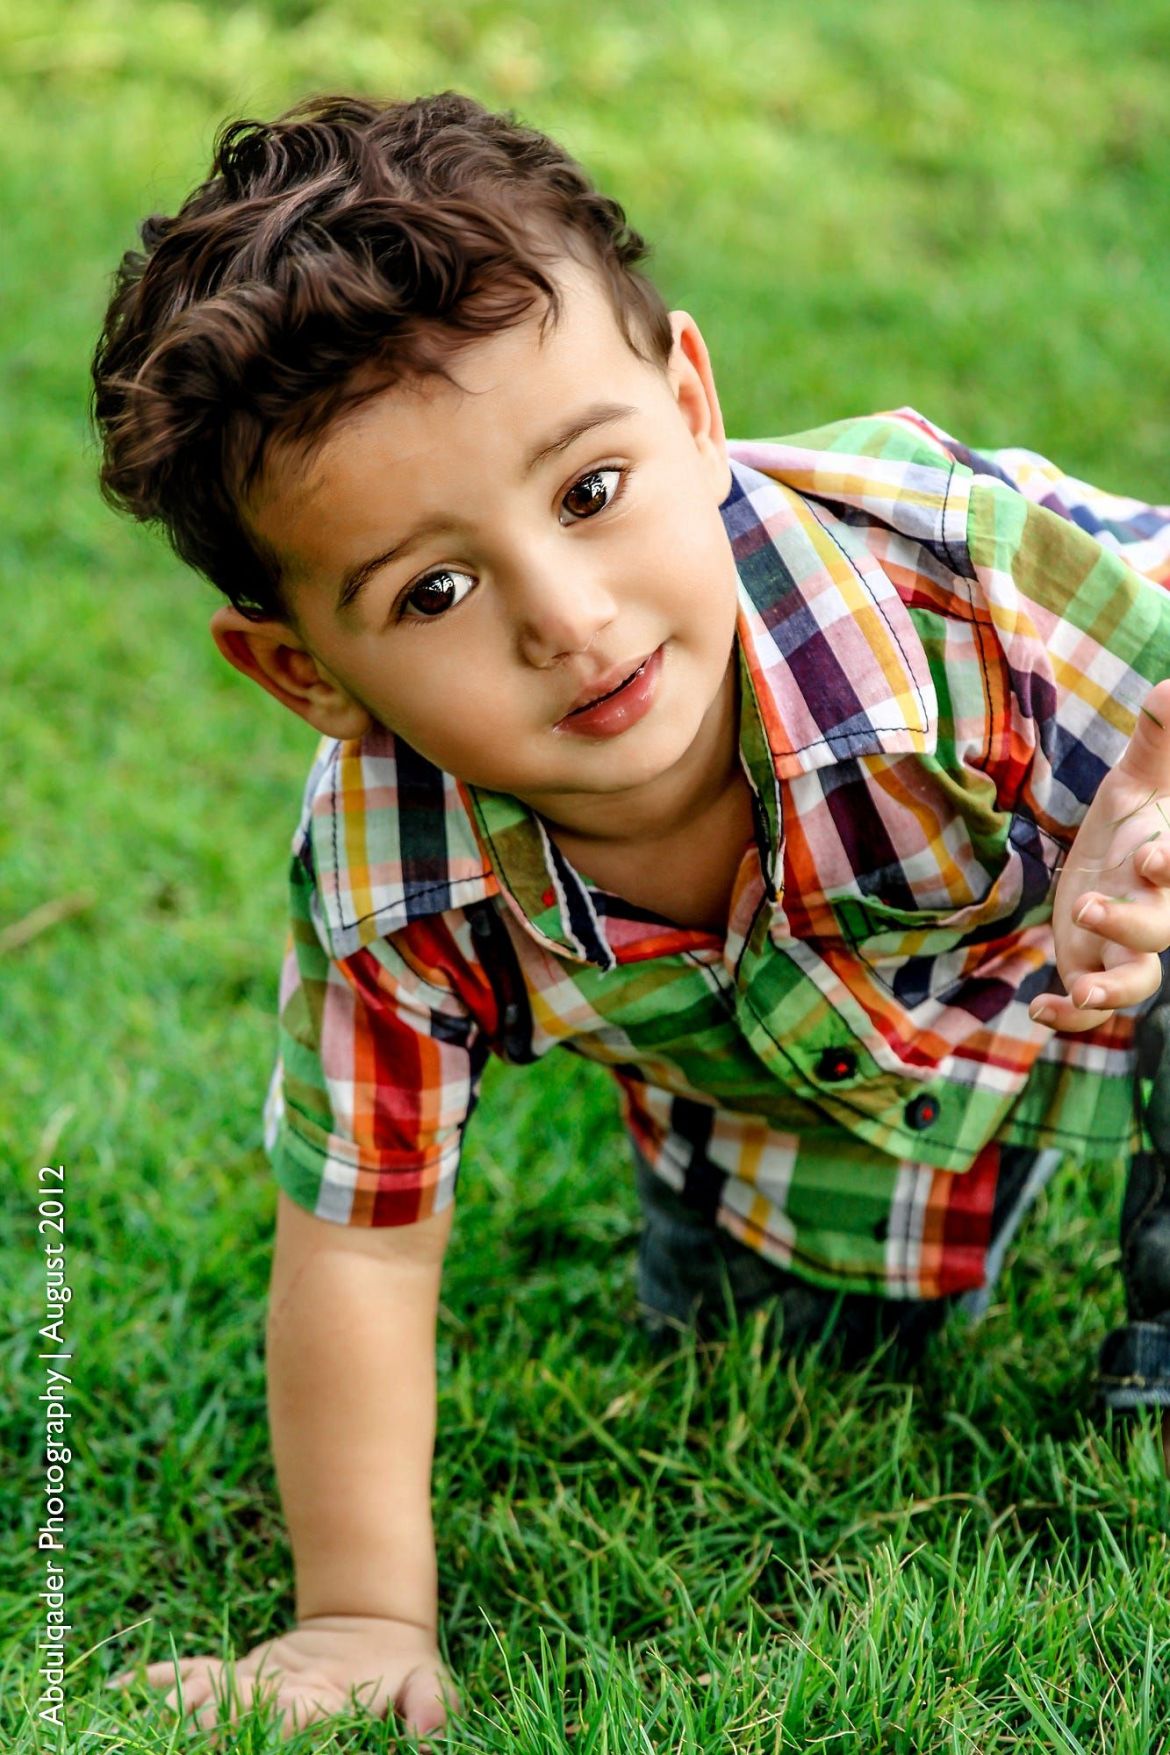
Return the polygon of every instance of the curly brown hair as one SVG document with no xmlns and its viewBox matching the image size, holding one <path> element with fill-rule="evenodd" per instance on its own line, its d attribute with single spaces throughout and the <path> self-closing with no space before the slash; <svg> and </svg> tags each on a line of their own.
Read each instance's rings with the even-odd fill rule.
<svg viewBox="0 0 1170 1755">
<path fill-rule="evenodd" d="M 671 329 L 662 297 L 636 266 L 648 251 L 616 202 L 598 192 L 582 168 L 547 136 L 451 91 L 387 105 L 351 96 L 315 97 L 269 123 L 238 119 L 221 129 L 210 174 L 173 217 L 153 216 L 141 225 L 142 248 L 123 257 L 93 364 L 93 416 L 103 444 L 102 491 L 109 502 L 142 521 L 161 523 L 180 558 L 207 576 L 249 618 L 292 620 L 275 557 L 249 528 L 243 509 L 274 438 L 310 449 L 339 413 L 407 376 L 441 373 L 460 347 L 518 322 L 543 298 L 542 324 L 557 321 L 560 307 L 550 265 L 566 253 L 600 271 L 626 342 L 643 358 L 664 367 L 671 350 Z"/>
</svg>

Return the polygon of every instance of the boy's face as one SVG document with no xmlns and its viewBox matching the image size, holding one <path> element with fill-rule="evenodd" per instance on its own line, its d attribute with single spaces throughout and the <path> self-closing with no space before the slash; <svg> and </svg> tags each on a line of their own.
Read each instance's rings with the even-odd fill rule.
<svg viewBox="0 0 1170 1755">
<path fill-rule="evenodd" d="M 624 340 L 605 292 L 593 276 L 571 264 L 558 274 L 563 314 L 540 338 L 538 315 L 460 351 L 451 367 L 459 385 L 435 378 L 381 392 L 337 423 L 308 464 L 287 453 L 272 459 L 250 521 L 280 559 L 298 633 L 279 623 L 250 624 L 229 608 L 217 612 L 212 630 L 226 656 L 327 734 L 352 738 L 380 721 L 438 766 L 467 782 L 514 795 L 563 828 L 616 837 L 666 819 L 732 755 L 721 743 L 732 720 L 737 572 L 718 509 L 731 484 L 723 433 L 705 349 L 691 318 L 674 313 L 675 349 L 666 373 L 640 359 Z M 642 676 L 600 714 L 570 716 L 581 701 L 616 686 L 649 659 Z"/>
</svg>

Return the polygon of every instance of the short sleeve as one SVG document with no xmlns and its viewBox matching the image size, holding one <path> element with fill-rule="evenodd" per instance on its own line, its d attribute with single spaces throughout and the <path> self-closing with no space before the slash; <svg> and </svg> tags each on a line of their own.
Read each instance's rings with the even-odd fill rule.
<svg viewBox="0 0 1170 1755">
<path fill-rule="evenodd" d="M 454 956 L 443 956 L 451 937 L 438 922 L 420 922 L 418 931 L 392 935 L 340 960 L 331 957 L 315 917 L 312 874 L 294 855 L 290 880 L 291 925 L 281 974 L 279 1050 L 265 1111 L 265 1143 L 278 1185 L 299 1205 L 324 1219 L 347 1225 L 376 1226 L 410 1224 L 450 1205 L 454 1195 L 464 1129 L 474 1107 L 488 1047 L 475 1018 L 457 991 Z"/>
<path fill-rule="evenodd" d="M 968 531 L 972 609 L 987 724 L 986 766 L 996 780 L 999 803 L 1017 812 L 1067 848 L 1104 777 L 1121 757 L 1149 689 L 1170 673 L 1170 589 L 1135 570 L 1125 555 L 1139 552 L 1137 543 L 1107 543 L 1076 520 L 1070 507 L 1040 504 L 1011 487 L 977 478 L 972 482 Z M 1151 521 L 1167 514 L 1147 507 Z"/>
</svg>

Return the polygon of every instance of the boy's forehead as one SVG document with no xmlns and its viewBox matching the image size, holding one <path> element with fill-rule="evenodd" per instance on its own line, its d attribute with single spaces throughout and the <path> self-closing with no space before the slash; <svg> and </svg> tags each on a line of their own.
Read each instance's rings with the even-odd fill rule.
<svg viewBox="0 0 1170 1755">
<path fill-rule="evenodd" d="M 631 346 L 619 324 L 613 302 L 598 275 L 570 262 L 551 275 L 559 296 L 555 311 L 541 296 L 524 317 L 489 334 L 455 342 L 436 371 L 401 379 L 383 388 L 371 374 L 371 394 L 332 422 L 319 449 L 325 454 L 354 435 L 360 443 L 362 431 L 388 409 L 398 416 L 399 427 L 462 425 L 475 418 L 475 402 L 507 401 L 512 419 L 505 435 L 518 449 L 526 449 L 548 425 L 550 410 L 544 398 L 553 387 L 559 396 L 592 396 L 601 376 L 636 378 L 652 370 Z"/>
<path fill-rule="evenodd" d="M 662 383 L 661 371 L 638 356 L 623 333 L 608 293 L 597 276 L 571 264 L 554 276 L 561 302 L 554 322 L 543 301 L 518 323 L 457 348 L 440 372 L 380 386 L 372 376 L 369 395 L 337 416 L 309 445 L 273 443 L 250 511 L 259 535 L 279 557 L 282 573 L 291 584 L 317 574 L 322 548 L 341 538 L 350 513 L 337 500 L 378 484 L 382 506 L 370 508 L 384 525 L 402 506 L 401 485 L 433 482 L 436 498 L 457 460 L 481 460 L 525 476 L 588 431 L 640 413 L 650 385 Z"/>
</svg>

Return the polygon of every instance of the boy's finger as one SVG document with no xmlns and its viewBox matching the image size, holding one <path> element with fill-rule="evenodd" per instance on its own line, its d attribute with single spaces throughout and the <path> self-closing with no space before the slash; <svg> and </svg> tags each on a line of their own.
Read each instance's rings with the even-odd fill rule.
<svg viewBox="0 0 1170 1755">
<path fill-rule="evenodd" d="M 402 1716 L 408 1728 L 419 1735 L 441 1728 L 445 1722 L 447 1713 L 446 1694 L 441 1677 L 428 1665 L 420 1665 L 410 1672 L 401 1684 L 395 1704 L 396 1711 Z"/>
<path fill-rule="evenodd" d="M 171 1687 L 163 1702 L 170 1710 L 187 1716 L 213 1696 L 218 1677 L 223 1668 L 223 1661 L 209 1656 L 182 1660 L 179 1669 L 179 1683 Z M 174 1683 L 174 1669 L 172 1665 L 167 1679 Z"/>
<path fill-rule="evenodd" d="M 297 1728 L 297 1713 L 302 1724 L 325 1717 L 331 1709 L 331 1700 L 307 1693 L 307 1685 L 298 1679 L 283 1677 L 277 1672 L 266 1674 L 240 1674 L 238 1670 L 230 1683 L 193 1696 L 200 1704 L 195 1720 L 205 1728 L 230 1725 L 249 1712 L 256 1702 L 264 1709 L 274 1704 L 282 1709 L 281 1722 L 293 1730 Z"/>
<path fill-rule="evenodd" d="M 198 1704 L 193 1704 L 188 1707 L 185 1717 L 190 1718 L 192 1726 L 209 1731 L 226 1727 L 234 1721 L 236 1715 L 235 1708 L 223 1703 L 226 1710 L 221 1711 L 221 1702 L 212 1697 L 200 1700 Z"/>
<path fill-rule="evenodd" d="M 1139 849 L 1134 858 L 1134 871 L 1148 882 L 1161 885 L 1170 883 L 1170 836 L 1164 831 L 1144 849 Z"/>
<path fill-rule="evenodd" d="M 1079 974 L 1071 977 L 1067 985 L 1069 997 L 1078 1008 L 1110 1011 L 1137 1004 L 1155 994 L 1161 985 L 1162 973 L 1160 961 L 1156 955 L 1145 955 L 1131 961 L 1117 964 L 1103 970 Z"/>
<path fill-rule="evenodd" d="M 186 1717 L 193 1714 L 206 1703 L 214 1700 L 214 1692 L 209 1681 L 194 1678 L 182 1688 L 181 1701 L 178 1689 L 173 1689 L 165 1696 L 163 1704 L 168 1710 Z"/>
<path fill-rule="evenodd" d="M 1075 925 L 1131 950 L 1156 954 L 1170 946 L 1170 889 L 1138 901 L 1126 902 L 1094 894 L 1083 899 L 1074 918 Z"/>
<path fill-rule="evenodd" d="M 298 1694 L 289 1699 L 282 1695 L 279 1700 L 282 1708 L 280 1722 L 282 1733 L 287 1737 L 308 1724 L 319 1721 L 338 1709 L 335 1702 L 326 1699 Z"/>
<path fill-rule="evenodd" d="M 1041 995 L 1029 1005 L 1029 1015 L 1034 1020 L 1055 1029 L 1078 1032 L 1097 1027 L 1116 1010 L 1140 1003 L 1158 991 L 1162 980 L 1161 960 L 1153 954 L 1101 970 L 1078 972 L 1067 977 L 1068 995 Z"/>
<path fill-rule="evenodd" d="M 177 1664 L 171 1659 L 157 1661 L 144 1667 L 141 1672 L 133 1668 L 123 1670 L 110 1677 L 105 1684 L 108 1688 L 129 1686 L 140 1677 L 150 1688 L 173 1684 L 177 1673 L 180 1680 L 185 1680 L 196 1667 L 219 1662 L 210 1656 L 198 1656 L 181 1659 Z"/>
<path fill-rule="evenodd" d="M 1147 785 L 1159 788 L 1170 786 L 1170 680 L 1162 680 L 1147 696 L 1138 713 L 1134 732 L 1118 765 L 1133 778 Z"/>
<path fill-rule="evenodd" d="M 226 1688 L 195 1681 L 184 1696 L 183 1717 L 199 1728 L 207 1730 L 227 1728 L 234 1724 L 240 1716 L 250 1709 L 253 1691 L 242 1678 L 234 1687 Z"/>
<path fill-rule="evenodd" d="M 1071 1000 L 1064 996 L 1044 995 L 1042 999 L 1034 1001 L 1029 1009 L 1029 1014 L 1033 1020 L 1056 1032 L 1063 1033 L 1081 1033 L 1095 1028 L 1107 1021 L 1112 1014 L 1103 1010 L 1085 1011 L 1075 1006 Z"/>
</svg>

